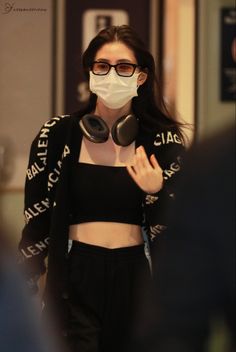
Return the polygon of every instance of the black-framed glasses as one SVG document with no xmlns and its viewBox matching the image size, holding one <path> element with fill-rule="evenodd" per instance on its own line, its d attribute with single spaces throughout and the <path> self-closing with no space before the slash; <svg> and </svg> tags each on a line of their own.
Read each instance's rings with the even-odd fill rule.
<svg viewBox="0 0 236 352">
<path fill-rule="evenodd" d="M 134 73 L 137 67 L 141 67 L 139 65 L 130 63 L 120 63 L 113 65 L 110 64 L 106 62 L 98 61 L 94 61 L 92 64 L 91 69 L 94 75 L 107 75 L 112 67 L 114 67 L 118 75 L 124 77 L 131 77 Z"/>
</svg>

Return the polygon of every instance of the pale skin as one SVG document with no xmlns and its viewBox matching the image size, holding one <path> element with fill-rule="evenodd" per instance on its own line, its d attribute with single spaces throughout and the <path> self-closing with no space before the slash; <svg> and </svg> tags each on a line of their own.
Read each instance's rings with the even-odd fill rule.
<svg viewBox="0 0 236 352">
<path fill-rule="evenodd" d="M 83 138 L 80 152 L 79 161 L 80 162 L 110 166 L 125 166 L 130 176 L 142 190 L 148 193 L 156 193 L 162 188 L 163 182 L 162 170 L 153 154 L 149 160 L 142 145 L 135 149 L 135 142 L 126 147 L 122 147 L 115 144 L 110 137 L 106 143 L 96 144 L 91 142 Z M 143 239 L 141 233 L 141 228 L 139 225 L 100 221 L 102 222 L 90 222 L 72 225 L 70 227 L 69 235 L 70 239 L 79 241 L 108 248 L 115 248 L 133 246 L 143 243 Z M 117 42 L 108 43 L 102 46 L 96 53 L 95 60 L 107 61 L 109 63 L 114 65 L 120 62 L 128 62 L 137 64 L 134 52 L 124 44 L 116 41 Z M 96 108 L 94 113 L 100 116 L 105 120 L 110 128 L 118 118 L 131 112 L 131 101 L 119 109 L 111 109 L 106 107 L 98 97 Z M 140 72 L 137 83 L 138 86 L 142 85 L 145 81 L 147 77 L 147 72 Z"/>
</svg>

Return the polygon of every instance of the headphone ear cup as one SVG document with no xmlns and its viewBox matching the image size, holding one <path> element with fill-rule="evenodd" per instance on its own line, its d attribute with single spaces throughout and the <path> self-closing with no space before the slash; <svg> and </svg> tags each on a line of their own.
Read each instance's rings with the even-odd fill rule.
<svg viewBox="0 0 236 352">
<path fill-rule="evenodd" d="M 109 137 L 109 129 L 107 125 L 103 119 L 99 116 L 91 114 L 87 114 L 83 116 L 79 122 L 79 124 L 84 136 L 90 141 L 94 143 L 103 143 L 107 141 Z"/>
<path fill-rule="evenodd" d="M 138 125 L 138 120 L 135 115 L 131 114 L 120 117 L 112 127 L 111 131 L 112 137 L 114 141 L 117 145 L 123 146 L 127 146 L 132 143 L 135 139 L 138 133 L 139 123 Z"/>
</svg>

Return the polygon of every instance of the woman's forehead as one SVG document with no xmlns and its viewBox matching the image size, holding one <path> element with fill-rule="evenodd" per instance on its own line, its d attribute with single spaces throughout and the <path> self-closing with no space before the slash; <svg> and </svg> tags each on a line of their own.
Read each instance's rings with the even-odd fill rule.
<svg viewBox="0 0 236 352">
<path fill-rule="evenodd" d="M 105 59 L 111 61 L 115 60 L 116 61 L 121 61 L 125 60 L 136 63 L 136 59 L 133 50 L 123 43 L 119 41 L 114 41 L 116 42 L 112 42 L 104 44 L 97 52 L 95 58 L 95 60 L 100 60 Z"/>
</svg>

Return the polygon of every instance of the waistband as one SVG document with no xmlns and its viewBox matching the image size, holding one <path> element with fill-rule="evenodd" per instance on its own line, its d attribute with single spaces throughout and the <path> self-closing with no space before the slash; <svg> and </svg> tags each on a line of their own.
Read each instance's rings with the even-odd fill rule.
<svg viewBox="0 0 236 352">
<path fill-rule="evenodd" d="M 75 253 L 76 252 L 97 254 L 107 256 L 129 256 L 136 255 L 134 256 L 140 255 L 144 255 L 144 244 L 137 245 L 133 246 L 116 248 L 108 248 L 95 245 L 88 244 L 83 242 L 73 240 L 72 243 L 71 252 Z"/>
</svg>

